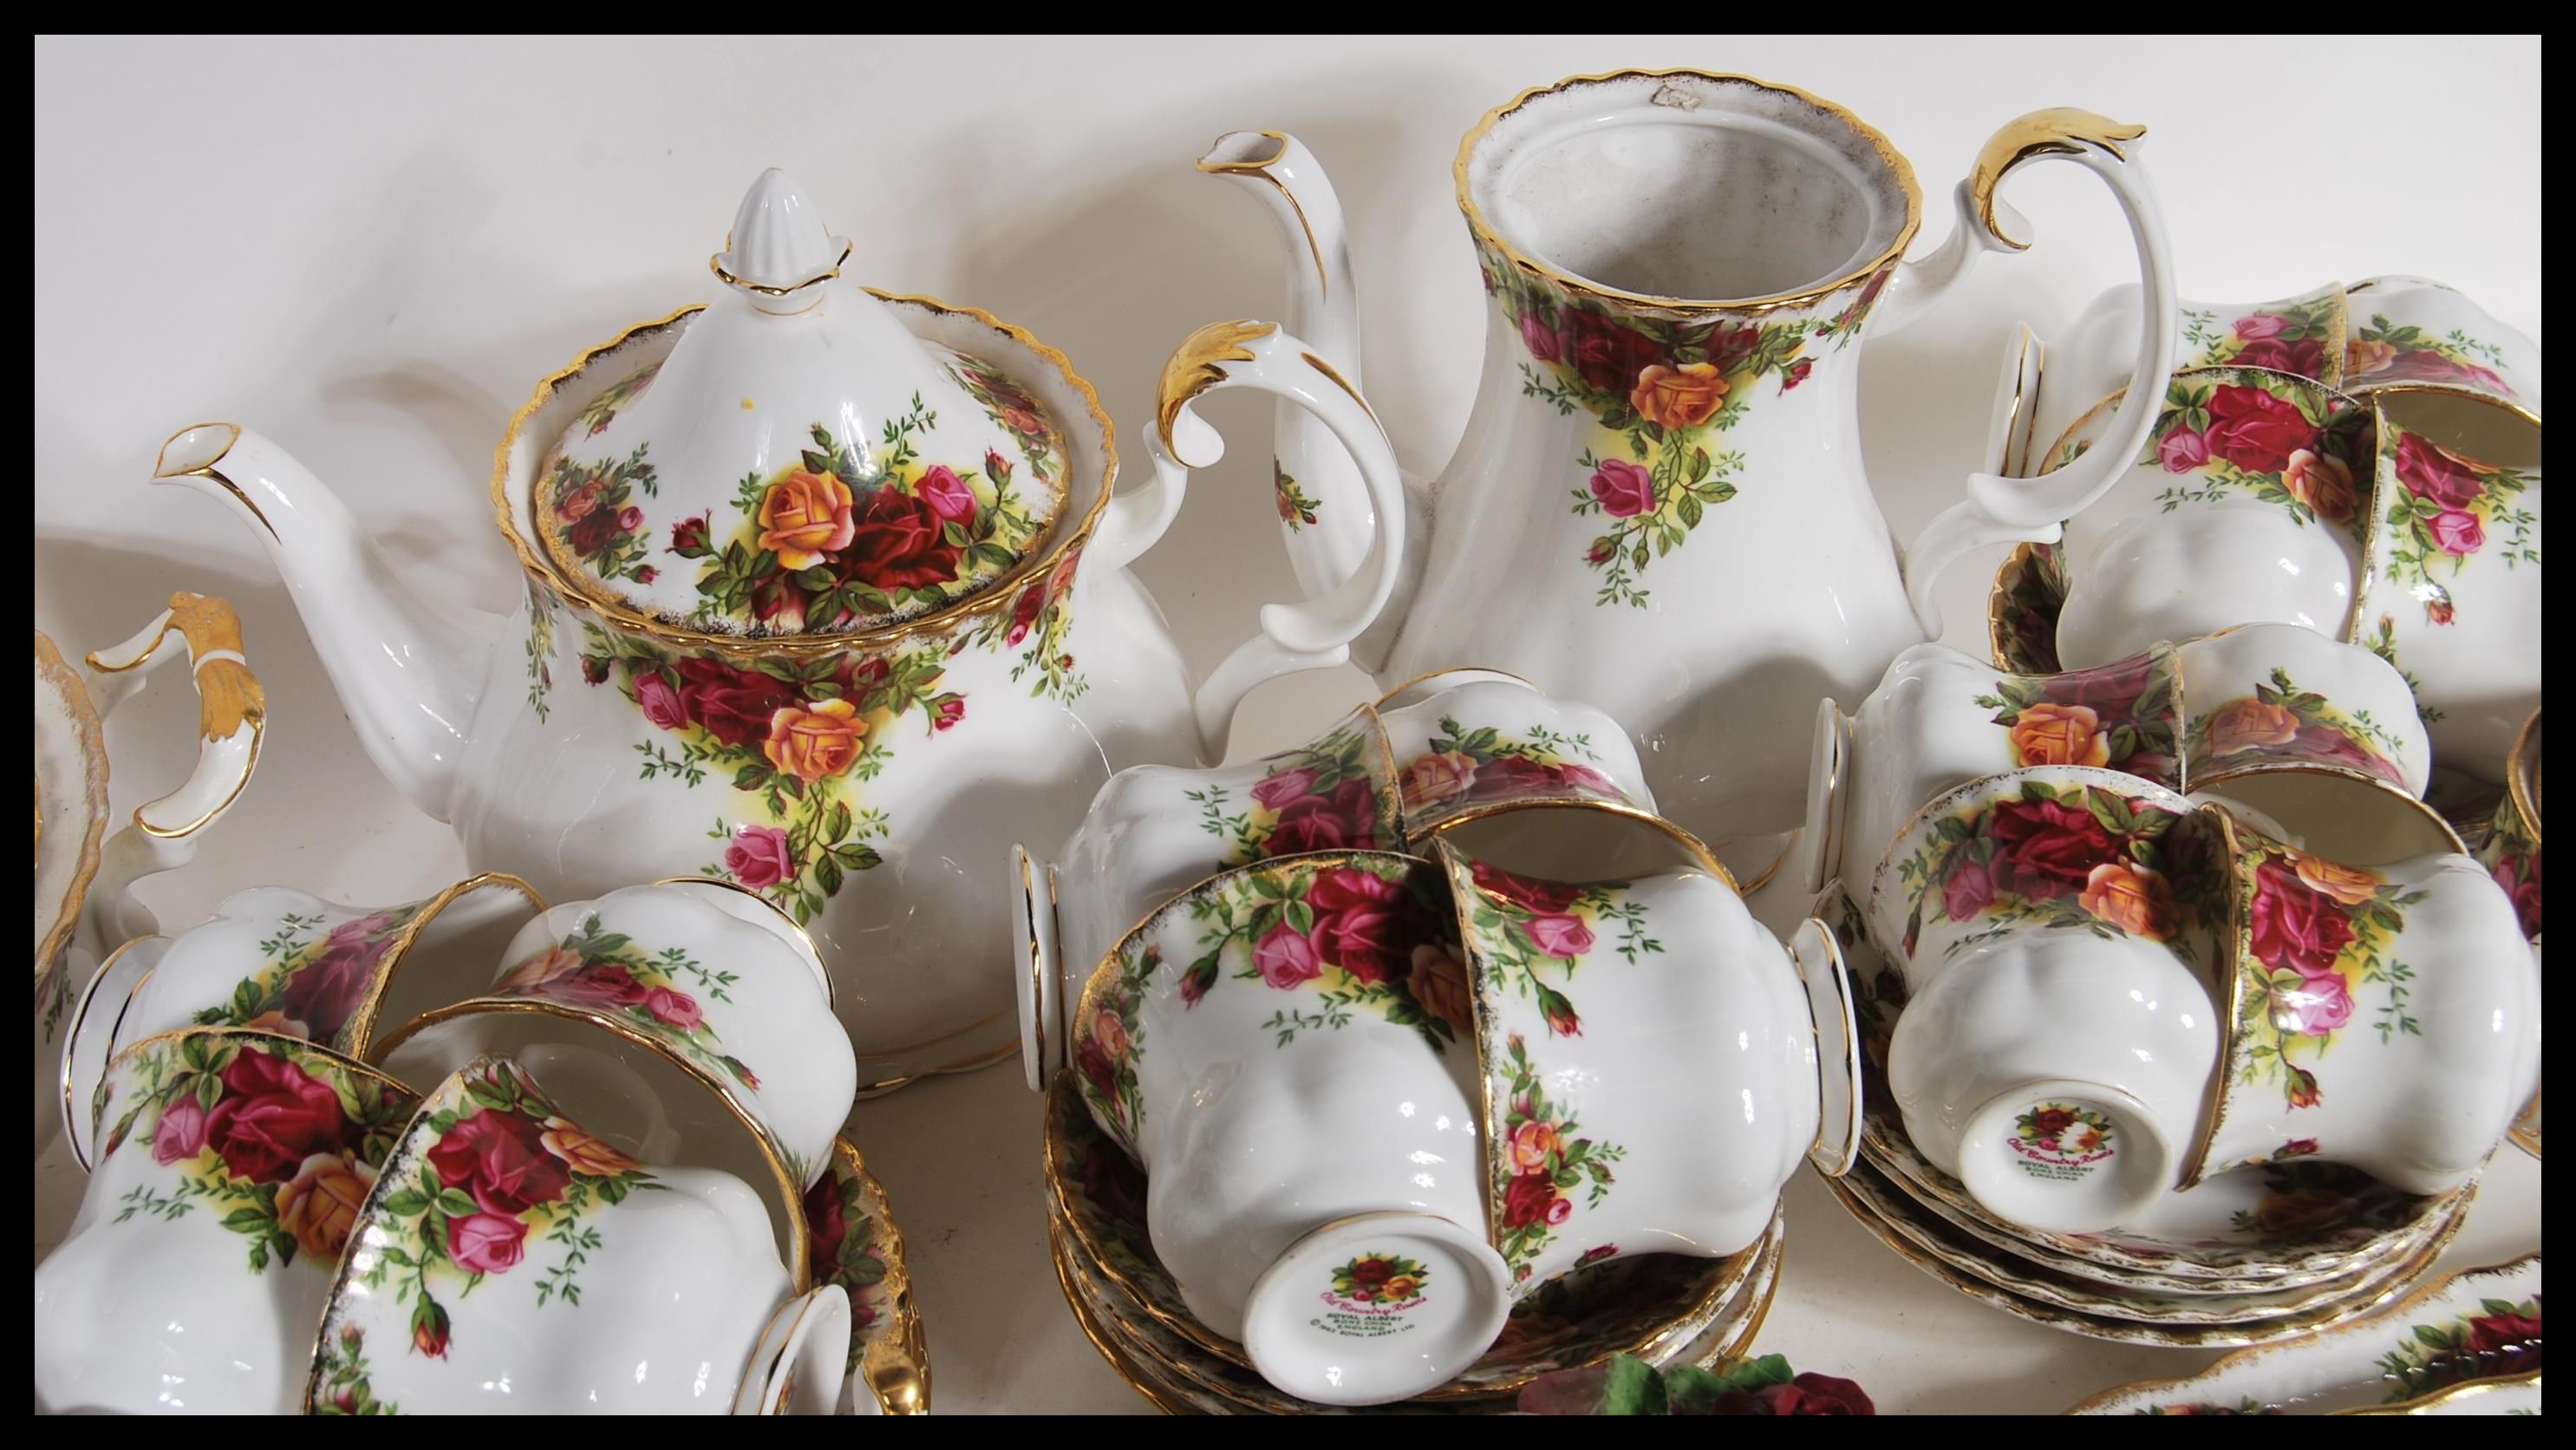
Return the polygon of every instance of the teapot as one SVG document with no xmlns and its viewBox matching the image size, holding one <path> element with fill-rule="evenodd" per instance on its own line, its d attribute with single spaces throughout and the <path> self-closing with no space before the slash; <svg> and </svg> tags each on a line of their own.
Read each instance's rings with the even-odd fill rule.
<svg viewBox="0 0 2576 1450">
<path fill-rule="evenodd" d="M 2039 483 L 1984 473 L 1901 554 L 1870 495 L 1858 444 L 1859 339 L 1906 324 L 1954 287 L 1980 252 L 2026 249 L 2027 226 L 1997 192 L 2009 173 L 2043 159 L 2080 164 L 2112 188 L 2135 236 L 2143 303 L 2132 377 L 2162 379 L 2174 353 L 2173 292 L 2159 215 L 2136 153 L 2141 129 L 2070 108 L 2036 112 L 2004 125 L 1957 188 L 1951 236 L 1919 260 L 1904 260 L 1923 210 L 1912 169 L 1881 133 L 1838 105 L 1787 86 L 1697 70 L 1626 71 L 1538 87 L 1489 112 L 1463 140 L 1454 175 L 1491 304 L 1480 387 L 1459 448 L 1434 485 L 1407 495 L 1413 552 L 1393 606 L 1358 642 L 1356 661 L 1387 681 L 1461 664 L 1496 668 L 1606 709 L 1634 734 L 1655 796 L 1684 826 L 1743 850 L 1800 824 L 1806 732 L 1818 699 L 1864 694 L 1899 651 L 1940 631 L 1929 588 L 1940 570 L 1975 545 L 2045 538 L 2112 484 L 2153 421 L 2139 408 L 2117 419 L 2129 439 Z M 1358 318 L 1341 205 L 1307 147 L 1279 131 L 1224 135 L 1197 165 L 1259 195 L 1282 230 L 1290 277 L 1284 334 L 1259 323 L 1222 324 L 1210 340 L 1257 335 L 1287 356 L 1322 357 L 1345 386 L 1358 387 Z M 1279 511 L 1300 580 L 1312 591 L 1351 577 L 1380 542 L 1379 522 L 1360 501 L 1370 473 L 1330 447 L 1314 417 L 1283 413 L 1275 445 Z M 1237 376 L 1258 366 L 1241 359 L 1166 380 L 1165 409 L 1199 377 Z"/>
<path fill-rule="evenodd" d="M 1187 471 L 1156 445 L 1152 483 L 1113 498 L 1117 456 L 1111 423 L 1070 361 L 1026 332 L 973 308 L 867 290 L 842 275 L 854 244 L 828 232 L 806 193 L 774 169 L 754 182 L 711 269 L 724 288 L 713 302 L 632 327 L 542 382 L 502 436 L 490 489 L 498 525 L 524 571 L 525 590 L 506 617 L 469 611 L 434 580 L 403 580 L 327 488 L 269 439 L 228 422 L 183 429 L 163 446 L 153 477 L 216 498 L 247 524 L 272 557 L 373 763 L 421 809 L 455 826 L 475 871 L 503 870 L 559 901 L 676 875 L 716 878 L 761 894 L 809 931 L 833 975 L 835 1007 L 857 1044 L 861 1092 L 1011 1056 L 1018 1038 L 1008 985 L 980 967 L 1005 951 L 1006 850 L 1017 838 L 1062 839 L 1110 773 L 1131 763 L 1216 759 L 1244 693 L 1276 673 L 1337 665 L 1392 593 L 1405 518 L 1389 480 L 1370 562 L 1305 603 L 1266 608 L 1260 633 L 1194 685 L 1156 604 L 1126 568 L 1164 533 L 1186 494 Z M 1386 448 L 1361 403 L 1308 368 L 1296 394 L 1362 457 Z M 1179 405 L 1161 423 L 1196 455 L 1222 452 L 1214 431 Z"/>
</svg>

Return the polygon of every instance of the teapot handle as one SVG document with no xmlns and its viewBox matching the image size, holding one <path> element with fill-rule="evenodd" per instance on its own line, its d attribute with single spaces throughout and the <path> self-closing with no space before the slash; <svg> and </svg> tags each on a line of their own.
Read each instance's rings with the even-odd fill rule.
<svg viewBox="0 0 2576 1450">
<path fill-rule="evenodd" d="M 233 606 L 220 598 L 180 591 L 151 623 L 131 638 L 85 656 L 84 680 L 102 718 L 141 688 L 145 675 L 178 652 L 160 648 L 174 634 L 182 640 L 200 705 L 197 762 L 188 779 L 175 790 L 136 809 L 131 823 L 106 843 L 84 913 L 97 924 L 96 942 L 101 949 L 157 930 L 157 923 L 129 890 L 136 880 L 185 865 L 195 855 L 198 835 L 234 805 L 255 769 L 265 729 L 265 690 L 242 656 L 242 627 Z"/>
<path fill-rule="evenodd" d="M 1395 592 L 1404 557 L 1406 520 L 1400 470 L 1391 445 L 1367 403 L 1314 349 L 1273 322 L 1229 321 L 1204 326 L 1184 341 L 1162 369 L 1154 432 L 1146 445 L 1155 477 L 1143 488 L 1116 498 L 1092 548 L 1100 563 L 1122 569 L 1163 536 L 1183 503 L 1191 470 L 1215 464 L 1225 452 L 1221 435 L 1193 411 L 1196 399 L 1212 391 L 1246 385 L 1307 409 L 1331 431 L 1356 462 L 1373 517 L 1371 542 L 1357 569 L 1338 585 L 1301 604 L 1271 603 L 1261 609 L 1261 633 L 1234 649 L 1198 689 L 1192 706 L 1203 749 L 1210 760 L 1222 757 L 1236 709 L 1255 686 L 1280 675 L 1347 663 L 1353 641 L 1373 625 Z"/>
<path fill-rule="evenodd" d="M 2026 163 L 2049 160 L 2073 161 L 2100 177 L 2120 202 L 2135 241 L 2142 291 L 2142 329 L 2125 396 L 2161 400 L 2175 359 L 2177 303 L 2160 211 L 2136 151 L 2145 130 L 2075 108 L 2055 108 L 2026 114 L 2000 128 L 1982 149 L 1970 174 L 1954 191 L 1958 220 L 1946 242 L 1921 260 L 1902 264 L 1881 320 L 1894 327 L 1919 314 L 1957 283 L 1979 252 L 2027 250 L 2027 222 L 1997 194 L 2004 178 Z M 1946 566 L 1980 545 L 2017 541 L 2056 543 L 2064 521 L 2099 500 L 2127 470 L 2144 446 L 2160 409 L 2123 407 L 2121 432 L 2043 479 L 2017 479 L 1977 471 L 1966 479 L 1967 498 L 1936 516 L 1906 551 L 1907 593 L 1924 631 L 1937 638 L 1941 623 L 1931 586 Z"/>
</svg>

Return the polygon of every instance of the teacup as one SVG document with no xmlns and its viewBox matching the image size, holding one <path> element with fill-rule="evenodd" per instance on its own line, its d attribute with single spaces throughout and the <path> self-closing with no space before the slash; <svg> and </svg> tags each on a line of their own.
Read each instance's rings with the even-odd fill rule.
<svg viewBox="0 0 2576 1450">
<path fill-rule="evenodd" d="M 771 1205 L 791 1263 L 802 1264 L 804 1229 L 797 1201 L 829 1163 L 833 1140 L 855 1097 L 856 1061 L 832 1011 L 825 975 L 810 945 L 783 915 L 755 896 L 718 883 L 672 882 L 619 890 L 597 900 L 559 905 L 526 924 L 506 948 L 488 991 L 413 1018 L 379 1039 L 377 1058 L 408 1081 L 433 1081 L 486 1054 L 507 1054 L 548 1073 L 556 1095 L 583 1121 L 653 1162 L 720 1168 L 775 1192 Z M 530 1054 L 549 1044 L 601 1055 L 596 1069 L 562 1074 Z"/>
<path fill-rule="evenodd" d="M 2067 585 L 2055 643 L 2063 666 L 2080 670 L 2143 652 L 2158 642 L 2192 638 L 2253 621 L 2298 624 L 2335 638 L 2348 637 L 2370 524 L 2370 410 L 2313 380 L 2261 369 L 2223 368 L 2175 373 L 2147 448 L 2105 498 L 2068 522 L 2057 556 Z M 2117 399 L 2107 399 L 2074 424 L 2037 466 L 2046 473 L 2078 457 L 2115 424 Z"/>
<path fill-rule="evenodd" d="M 2541 714 L 2536 710 L 2520 732 L 2508 762 L 2506 789 L 2496 805 L 2487 836 L 2477 855 L 2511 899 L 2526 934 L 2536 942 L 2541 934 Z"/>
<path fill-rule="evenodd" d="M 392 1080 L 306 1040 L 265 1032 L 197 1027 L 140 1041 L 118 1057 L 99 1089 L 100 1154 L 67 1239 L 36 1269 L 34 1360 L 37 1407 L 44 1412 L 280 1414 L 293 1412 L 339 1257 L 370 1186 L 415 1105 L 413 1095 Z"/>
<path fill-rule="evenodd" d="M 517 878 L 495 873 L 464 880 L 424 900 L 386 907 L 349 907 L 287 887 L 256 887 L 227 896 L 211 919 L 168 940 L 151 971 L 124 1001 L 116 1036 L 126 1043 L 192 1024 L 238 1026 L 308 1038 L 345 1055 L 364 1058 L 384 1028 L 476 994 L 487 984 L 508 940 L 546 907 L 531 887 Z"/>
<path fill-rule="evenodd" d="M 1754 919 L 1731 881 L 1692 863 L 1632 879 L 1540 880 L 1495 867 L 1444 841 L 1440 845 L 1474 987 L 1484 1079 L 1490 1235 L 1523 1291 L 1608 1258 L 1648 1252 L 1719 1258 L 1748 1246 L 1765 1230 L 1785 1182 L 1811 1153 L 1829 1173 L 1845 1168 L 1858 1133 L 1857 1036 L 1839 954 L 1820 924 L 1801 925 L 1794 955 Z"/>
<path fill-rule="evenodd" d="M 1072 1056 L 1084 1102 L 1098 1125 L 1148 1171 L 1148 1232 L 1190 1312 L 1217 1335 L 1242 1341 L 1256 1368 L 1279 1389 L 1325 1404 L 1377 1404 L 1422 1392 L 1451 1378 L 1490 1347 L 1510 1311 L 1512 1272 L 1484 1235 L 1483 1094 L 1468 973 L 1457 954 L 1449 897 L 1436 866 L 1407 856 L 1358 852 L 1299 855 L 1234 869 L 1200 884 L 1129 933 L 1084 987 L 1074 1014 Z"/>
<path fill-rule="evenodd" d="M 851 1320 L 845 1292 L 836 1285 L 811 1290 L 777 1258 L 760 1194 L 737 1177 L 708 1169 L 648 1166 L 581 1125 L 518 1062 L 482 1057 L 444 1079 L 418 1106 L 358 1214 L 311 1355 L 302 1401 L 309 1413 L 829 1413 L 840 1392 Z"/>
<path fill-rule="evenodd" d="M 1652 811 L 1655 803 L 1628 733 L 1606 713 L 1588 705 L 1547 696 L 1518 678 L 1481 671 L 1451 671 L 1393 693 L 1374 708 L 1396 763 L 1406 835 L 1417 844 L 1457 817 L 1507 803 L 1574 801 L 1608 802 Z"/>
<path fill-rule="evenodd" d="M 2460 854 L 2431 855 L 2373 870 L 2334 862 L 2265 837 L 2214 809 L 2203 816 L 2227 842 L 2229 1027 L 2207 1121 L 2181 1179 L 2186 1188 L 2208 1173 L 2306 1156 L 2353 1165 L 2406 1192 L 2440 1194 L 2468 1182 L 2540 1087 L 2540 970 L 2508 896 L 2477 862 Z"/>
<path fill-rule="evenodd" d="M 2356 637 L 2404 673 L 2426 718 L 2437 758 L 2444 766 L 2495 784 L 2519 729 L 2541 702 L 2541 430 L 2535 417 L 2476 393 L 2412 385 L 2382 389 L 2372 398 L 2378 415 L 2376 506 L 2371 520 L 2369 574 L 2356 615 Z"/>
</svg>

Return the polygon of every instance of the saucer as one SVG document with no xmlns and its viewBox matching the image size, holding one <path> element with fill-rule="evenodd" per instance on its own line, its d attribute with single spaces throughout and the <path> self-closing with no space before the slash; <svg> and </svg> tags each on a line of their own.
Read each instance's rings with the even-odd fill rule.
<svg viewBox="0 0 2576 1450">
<path fill-rule="evenodd" d="M 1577 1271 L 1526 1296 L 1516 1306 L 1499 1345 L 1455 1380 L 1420 1397 L 1432 1401 L 1509 1395 L 1541 1372 L 1590 1364 L 1622 1353 L 1655 1360 L 1703 1334 L 1758 1271 L 1762 1242 L 1752 1249 L 1718 1261 L 1655 1254 L 1614 1260 Z M 1262 1384 L 1242 1346 L 1206 1330 L 1184 1306 L 1179 1289 L 1154 1254 L 1145 1224 L 1145 1176 L 1094 1124 L 1070 1075 L 1060 1075 L 1049 1094 L 1044 1136 L 1051 1211 L 1075 1264 L 1133 1317 Z"/>
</svg>

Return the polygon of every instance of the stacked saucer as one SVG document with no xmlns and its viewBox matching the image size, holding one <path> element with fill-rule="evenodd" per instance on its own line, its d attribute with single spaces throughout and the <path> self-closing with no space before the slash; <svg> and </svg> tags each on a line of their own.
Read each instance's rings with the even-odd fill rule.
<svg viewBox="0 0 2576 1450">
<path fill-rule="evenodd" d="M 1060 1284 L 1086 1335 L 1119 1375 L 1156 1407 L 1172 1414 L 1303 1414 L 1352 1412 L 1291 1397 L 1261 1378 L 1240 1345 L 1208 1332 L 1184 1306 L 1179 1288 L 1156 1256 L 1147 1234 L 1144 1175 L 1093 1125 L 1073 1075 L 1062 1075 L 1048 1093 L 1044 1131 L 1050 1246 Z M 1513 1409 L 1519 1389 L 1537 1375 L 1630 1353 L 1659 1366 L 1688 1363 L 1709 1366 L 1743 1354 L 1759 1329 L 1775 1290 L 1785 1240 L 1778 1213 L 1752 1247 L 1722 1260 L 1662 1254 L 1620 1258 L 1579 1270 L 1519 1301 L 1495 1347 L 1455 1379 L 1411 1400 L 1368 1408 L 1370 1413 L 1495 1414 Z"/>
<path fill-rule="evenodd" d="M 2268 1343 L 2332 1327 L 2373 1311 L 2404 1295 L 2459 1229 L 2476 1184 L 2433 1195 L 2405 1194 L 2352 1167 L 2293 1159 L 2215 1174 L 2188 1190 L 2167 1193 L 2134 1221 L 2110 1232 L 2051 1233 L 2008 1222 L 1981 1206 L 1958 1179 L 1929 1163 L 1907 1136 L 1902 1116 L 1877 1088 L 1882 1074 L 1867 1074 L 1861 1161 L 1846 1178 L 1828 1184 L 1848 1211 L 1897 1254 L 1961 1292 L 2020 1318 L 2088 1337 L 2151 1345 L 2215 1347 Z M 1899 1000 L 1882 977 L 1887 965 L 1860 929 L 1860 914 L 1835 887 L 1816 915 L 1832 924 L 1851 976 L 1872 1064 L 1883 1063 Z"/>
</svg>

